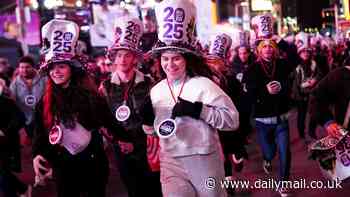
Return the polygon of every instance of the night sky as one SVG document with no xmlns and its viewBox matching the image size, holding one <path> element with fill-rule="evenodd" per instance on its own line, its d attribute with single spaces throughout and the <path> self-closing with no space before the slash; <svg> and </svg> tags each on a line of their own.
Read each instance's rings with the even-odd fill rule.
<svg viewBox="0 0 350 197">
<path fill-rule="evenodd" d="M 320 28 L 322 23 L 321 12 L 323 8 L 328 8 L 329 6 L 329 1 L 327 0 L 297 0 L 297 11 L 298 23 L 300 24 L 301 28 L 302 29 L 306 27 L 316 27 Z"/>
</svg>

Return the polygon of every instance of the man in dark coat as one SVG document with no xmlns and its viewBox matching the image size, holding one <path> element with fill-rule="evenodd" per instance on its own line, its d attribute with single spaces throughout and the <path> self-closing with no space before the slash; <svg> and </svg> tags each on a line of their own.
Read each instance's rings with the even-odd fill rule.
<svg viewBox="0 0 350 197">
<path fill-rule="evenodd" d="M 0 94 L 0 107 L 1 111 L 0 126 L 0 196 L 4 195 L 4 196 L 8 197 L 17 196 L 17 192 L 23 194 L 28 190 L 27 186 L 20 181 L 12 172 L 19 172 L 21 168 L 19 136 L 19 130 L 24 127 L 24 115 L 20 111 L 15 104 L 13 100 Z"/>
</svg>

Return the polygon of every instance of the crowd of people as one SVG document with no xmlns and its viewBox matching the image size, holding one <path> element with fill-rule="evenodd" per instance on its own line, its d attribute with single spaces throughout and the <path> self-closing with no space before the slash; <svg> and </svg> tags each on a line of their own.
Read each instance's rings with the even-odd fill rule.
<svg viewBox="0 0 350 197">
<path fill-rule="evenodd" d="M 278 152 L 279 158 L 279 180 L 290 180 L 292 158 L 290 144 L 289 121 L 291 109 L 296 108 L 298 113 L 297 124 L 300 139 L 309 145 L 315 141 L 331 149 L 331 158 L 321 154 L 314 157 L 327 172 L 336 172 L 333 176 L 344 180 L 350 176 L 350 157 L 346 151 L 341 153 L 330 144 L 317 141 L 322 137 L 315 131 L 319 125 L 324 131 L 324 135 L 335 138 L 337 147 L 344 144 L 343 150 L 350 150 L 346 140 L 347 131 L 350 127 L 350 41 L 311 35 L 299 32 L 292 41 L 273 34 L 270 14 L 258 15 L 252 19 L 252 28 L 255 34 L 254 43 L 245 31 L 240 32 L 240 44 L 234 43 L 229 35 L 219 32 L 213 34 L 208 44 L 201 44 L 195 37 L 195 6 L 188 0 L 164 0 L 155 7 L 158 31 L 152 17 L 145 17 L 144 21 L 132 16 L 125 16 L 115 21 L 114 29 L 114 44 L 103 54 L 92 56 L 77 49 L 79 38 L 79 26 L 71 20 L 53 19 L 42 27 L 42 40 L 41 61 L 37 65 L 31 56 L 22 56 L 14 70 L 6 58 L 0 56 L 0 107 L 1 111 L 0 130 L 0 194 L 7 197 L 30 196 L 32 185 L 42 185 L 49 179 L 54 179 L 58 197 L 82 196 L 105 197 L 109 173 L 109 164 L 103 144 L 108 143 L 113 145 L 116 164 L 129 197 L 149 196 L 182 197 L 224 197 L 235 192 L 219 187 L 209 191 L 205 186 L 205 181 L 209 176 L 218 180 L 231 179 L 236 175 L 231 172 L 241 172 L 245 162 L 249 162 L 246 145 L 256 143 L 250 140 L 251 132 L 256 132 L 263 159 L 260 164 L 267 175 L 272 173 L 272 161 Z M 21 170 L 20 135 L 32 142 L 33 169 L 35 173 L 35 183 L 28 185 L 21 182 L 13 173 Z M 289 195 L 288 188 L 280 188 L 278 192 L 283 196 Z M 341 174 L 336 170 L 341 167 Z"/>
</svg>

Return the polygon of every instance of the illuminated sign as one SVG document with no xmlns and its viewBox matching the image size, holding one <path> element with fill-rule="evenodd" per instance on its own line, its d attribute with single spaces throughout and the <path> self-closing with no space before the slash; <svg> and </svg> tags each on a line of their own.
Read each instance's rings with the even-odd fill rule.
<svg viewBox="0 0 350 197">
<path fill-rule="evenodd" d="M 271 0 L 252 0 L 251 2 L 252 10 L 255 11 L 267 11 L 272 10 L 272 4 Z"/>
<path fill-rule="evenodd" d="M 350 20 L 350 13 L 349 8 L 350 4 L 349 6 L 349 0 L 343 0 L 344 15 L 345 15 L 346 20 Z"/>
</svg>

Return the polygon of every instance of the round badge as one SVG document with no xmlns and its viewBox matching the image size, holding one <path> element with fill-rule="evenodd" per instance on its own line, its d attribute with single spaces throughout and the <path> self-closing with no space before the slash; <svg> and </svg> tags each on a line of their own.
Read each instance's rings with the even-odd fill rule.
<svg viewBox="0 0 350 197">
<path fill-rule="evenodd" d="M 176 124 L 175 120 L 171 119 L 167 119 L 163 121 L 162 121 L 159 126 L 157 130 L 157 135 L 161 138 L 168 138 L 175 134 L 176 132 Z"/>
<path fill-rule="evenodd" d="M 71 41 L 72 40 L 74 36 L 73 33 L 69 32 L 65 32 L 63 35 L 63 39 L 66 41 Z"/>
<path fill-rule="evenodd" d="M 54 145 L 59 143 L 61 141 L 62 135 L 62 131 L 60 127 L 61 126 L 56 125 L 52 127 L 49 133 L 49 142 Z"/>
<path fill-rule="evenodd" d="M 118 121 L 124 121 L 128 119 L 130 115 L 131 114 L 130 109 L 128 106 L 124 105 L 123 105 L 119 107 L 118 107 L 115 113 L 115 116 Z"/>
<path fill-rule="evenodd" d="M 25 104 L 28 106 L 34 106 L 36 102 L 36 97 L 33 95 L 27 95 L 25 98 Z"/>
<path fill-rule="evenodd" d="M 236 75 L 236 79 L 240 82 L 242 82 L 243 78 L 243 73 L 239 73 Z"/>
</svg>

